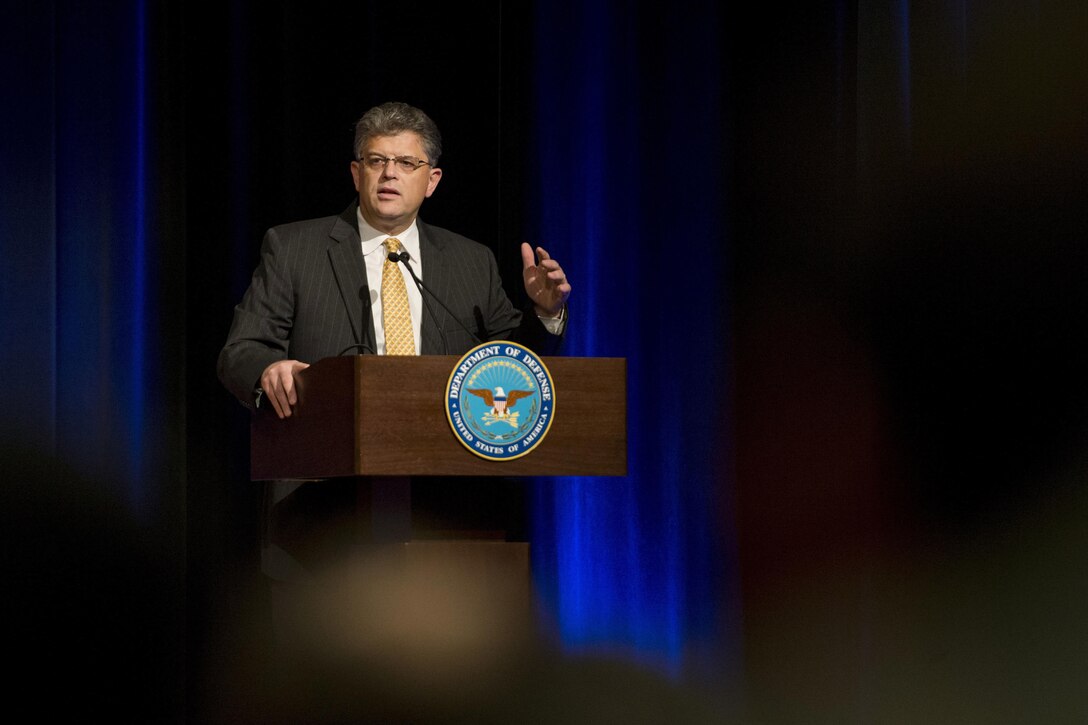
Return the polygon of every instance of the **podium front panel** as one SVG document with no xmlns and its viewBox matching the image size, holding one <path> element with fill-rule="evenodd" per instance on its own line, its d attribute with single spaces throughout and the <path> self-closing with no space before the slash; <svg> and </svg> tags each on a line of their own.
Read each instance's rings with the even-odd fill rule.
<svg viewBox="0 0 1088 725">
<path fill-rule="evenodd" d="M 445 391 L 458 356 L 424 356 L 404 357 L 367 355 L 324 359 L 298 375 L 298 404 L 292 417 L 280 421 L 269 408 L 254 413 L 251 430 L 251 476 L 252 480 L 324 478 L 346 476 L 450 475 L 455 476 L 621 476 L 626 474 L 626 361 L 621 358 L 542 357 L 554 383 L 554 418 L 546 437 L 529 453 L 513 460 L 497 461 L 479 457 L 464 446 L 450 428 L 446 412 Z"/>
</svg>

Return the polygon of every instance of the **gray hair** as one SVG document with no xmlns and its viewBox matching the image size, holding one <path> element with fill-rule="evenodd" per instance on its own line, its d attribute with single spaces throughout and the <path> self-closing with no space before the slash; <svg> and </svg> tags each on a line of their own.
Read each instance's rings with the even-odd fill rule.
<svg viewBox="0 0 1088 725">
<path fill-rule="evenodd" d="M 388 102 L 369 109 L 355 124 L 354 151 L 356 160 L 360 157 L 368 141 L 374 137 L 391 136 L 406 132 L 414 132 L 420 137 L 427 160 L 432 168 L 436 167 L 441 153 L 441 135 L 435 122 L 421 110 L 403 102 Z"/>
</svg>

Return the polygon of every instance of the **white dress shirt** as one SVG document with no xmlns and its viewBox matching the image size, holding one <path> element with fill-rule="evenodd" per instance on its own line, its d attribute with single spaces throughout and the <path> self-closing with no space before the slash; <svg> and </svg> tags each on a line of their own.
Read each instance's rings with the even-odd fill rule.
<svg viewBox="0 0 1088 725">
<path fill-rule="evenodd" d="M 382 355 L 386 354 L 381 298 L 382 271 L 388 252 L 383 243 L 391 236 L 378 231 L 369 225 L 357 208 L 357 218 L 368 285 L 376 338 L 376 354 Z M 418 355 L 421 348 L 421 329 L 423 309 L 423 300 L 419 289 L 404 265 L 397 263 L 404 280 L 408 298 L 416 350 Z M 409 263 L 417 275 L 422 280 L 422 271 L 418 229 L 414 219 L 409 228 L 395 236 L 400 242 L 403 250 L 408 252 L 410 259 Z"/>
</svg>

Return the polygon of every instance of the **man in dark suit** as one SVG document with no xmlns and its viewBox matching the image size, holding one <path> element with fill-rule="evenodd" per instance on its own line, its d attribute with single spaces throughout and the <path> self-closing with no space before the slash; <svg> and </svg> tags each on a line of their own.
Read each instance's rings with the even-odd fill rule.
<svg viewBox="0 0 1088 725">
<path fill-rule="evenodd" d="M 287 224 L 270 229 L 265 235 L 260 260 L 249 287 L 235 313 L 228 340 L 219 357 L 218 371 L 222 383 L 241 401 L 252 408 L 266 398 L 280 417 L 289 416 L 296 401 L 294 375 L 323 357 L 366 352 L 385 353 L 385 334 L 381 308 L 382 267 L 389 252 L 388 241 L 394 237 L 410 255 L 407 264 L 422 274 L 422 292 L 406 268 L 401 269 L 411 309 L 416 351 L 426 354 L 461 354 L 483 340 L 514 339 L 545 355 L 555 352 L 565 324 L 565 305 L 571 290 L 561 266 L 542 249 L 522 244 L 524 285 L 536 313 L 521 314 L 504 294 L 494 257 L 489 249 L 458 234 L 425 224 L 417 215 L 424 200 L 434 192 L 443 174 L 437 166 L 442 144 L 437 126 L 421 111 L 404 103 L 387 103 L 369 110 L 357 123 L 351 171 L 359 199 L 338 216 Z"/>
<path fill-rule="evenodd" d="M 267 231 L 252 282 L 236 309 L 229 335 L 218 361 L 219 380 L 248 408 L 271 406 L 280 418 L 289 417 L 296 402 L 295 375 L 322 358 L 347 354 L 462 354 L 483 340 L 511 339 L 544 355 L 556 353 L 564 328 L 570 286 L 560 265 L 542 248 L 522 244 L 523 282 L 533 309 L 519 312 L 504 293 L 495 258 L 489 249 L 456 233 L 426 224 L 417 217 L 423 201 L 434 192 L 440 180 L 441 137 L 435 123 L 420 110 L 403 103 L 386 103 L 369 110 L 356 123 L 352 175 L 359 197 L 341 215 L 281 225 Z M 276 480 L 267 488 L 262 568 L 272 579 L 290 580 L 303 577 L 351 545 L 359 504 L 355 481 L 338 479 L 311 484 Z M 436 523 L 435 528 L 485 528 L 511 506 L 501 481 L 460 481 L 456 487 L 418 478 L 412 485 L 413 514 L 430 522 L 438 512 L 455 520 Z M 396 344 L 408 338 L 408 349 L 387 345 L 388 309 L 385 292 L 401 283 L 410 316 L 410 331 L 393 323 Z M 400 248 L 409 260 L 390 264 L 387 257 Z M 490 507 L 495 514 L 480 521 L 479 512 Z M 422 280 L 422 291 L 412 278 L 408 264 Z"/>
</svg>

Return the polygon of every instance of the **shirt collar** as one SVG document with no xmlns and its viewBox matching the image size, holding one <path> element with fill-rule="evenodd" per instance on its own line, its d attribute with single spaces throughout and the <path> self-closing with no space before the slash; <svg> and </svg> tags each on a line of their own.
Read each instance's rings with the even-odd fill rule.
<svg viewBox="0 0 1088 725">
<path fill-rule="evenodd" d="M 365 257 L 381 249 L 385 240 L 391 236 L 375 229 L 366 222 L 360 210 L 357 206 L 357 219 L 359 235 L 362 242 L 362 252 Z M 401 243 L 403 249 L 407 251 L 413 260 L 420 260 L 419 233 L 415 219 L 409 227 L 396 236 Z"/>
</svg>

